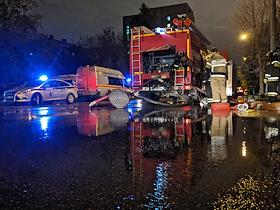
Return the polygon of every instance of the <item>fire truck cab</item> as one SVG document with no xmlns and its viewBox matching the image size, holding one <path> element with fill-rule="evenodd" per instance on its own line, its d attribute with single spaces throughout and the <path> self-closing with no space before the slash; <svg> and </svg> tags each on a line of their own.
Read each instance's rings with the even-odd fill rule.
<svg viewBox="0 0 280 210">
<path fill-rule="evenodd" d="M 187 24 L 181 28 L 159 28 L 151 30 L 143 26 L 132 28 L 131 32 L 130 51 L 130 72 L 132 76 L 132 85 L 134 89 L 140 89 L 139 93 L 148 97 L 155 98 L 168 97 L 172 95 L 174 91 L 178 91 L 182 94 L 188 93 L 192 88 L 192 86 L 200 86 L 204 63 L 201 52 L 207 50 L 207 47 L 210 43 L 205 36 L 201 33 L 196 25 L 188 19 Z M 185 65 L 180 62 L 180 57 L 184 57 Z M 154 78 L 160 78 L 161 83 L 158 80 L 150 81 Z"/>
</svg>

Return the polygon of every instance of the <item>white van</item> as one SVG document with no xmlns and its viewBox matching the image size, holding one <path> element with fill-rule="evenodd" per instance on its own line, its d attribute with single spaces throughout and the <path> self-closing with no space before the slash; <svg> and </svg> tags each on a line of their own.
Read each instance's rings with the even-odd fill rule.
<svg viewBox="0 0 280 210">
<path fill-rule="evenodd" d="M 96 66 L 89 66 L 85 67 L 82 67 L 77 70 L 77 77 L 78 95 L 81 96 L 94 96 L 98 97 L 106 95 L 109 92 L 113 90 L 119 89 L 123 89 L 124 87 L 124 79 L 125 79 L 124 75 L 120 71 L 108 68 Z"/>
</svg>

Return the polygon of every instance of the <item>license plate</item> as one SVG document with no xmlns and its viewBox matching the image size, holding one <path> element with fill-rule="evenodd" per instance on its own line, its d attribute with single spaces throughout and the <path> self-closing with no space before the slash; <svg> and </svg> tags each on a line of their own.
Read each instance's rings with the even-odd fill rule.
<svg viewBox="0 0 280 210">
<path fill-rule="evenodd" d="M 13 96 L 6 96 L 6 99 L 13 99 L 15 97 Z"/>
</svg>

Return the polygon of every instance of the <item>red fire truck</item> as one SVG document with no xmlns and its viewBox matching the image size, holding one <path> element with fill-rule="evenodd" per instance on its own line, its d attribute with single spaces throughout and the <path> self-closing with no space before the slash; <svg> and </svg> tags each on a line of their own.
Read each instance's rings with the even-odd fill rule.
<svg viewBox="0 0 280 210">
<path fill-rule="evenodd" d="M 159 28 L 151 30 L 143 26 L 132 28 L 131 32 L 130 51 L 130 72 L 132 76 L 132 85 L 134 89 L 140 89 L 139 93 L 148 97 L 158 97 L 156 99 L 172 97 L 176 91 L 181 95 L 186 94 L 192 89 L 192 86 L 199 86 L 198 83 L 197 75 L 202 72 L 204 65 L 203 59 L 201 55 L 201 51 L 206 51 L 207 47 L 210 43 L 193 22 L 187 19 L 186 24 L 180 27 L 172 28 Z M 176 56 L 180 54 L 183 55 L 192 63 L 188 67 L 180 65 L 174 65 L 176 62 Z M 151 81 L 154 78 L 161 78 L 161 83 L 157 80 Z"/>
</svg>

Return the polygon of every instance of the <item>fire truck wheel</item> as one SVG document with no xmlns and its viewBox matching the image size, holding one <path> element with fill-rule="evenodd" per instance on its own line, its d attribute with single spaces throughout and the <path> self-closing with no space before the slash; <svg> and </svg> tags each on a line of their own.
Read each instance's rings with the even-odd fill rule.
<svg viewBox="0 0 280 210">
<path fill-rule="evenodd" d="M 31 104 L 37 106 L 41 104 L 42 102 L 42 98 L 41 94 L 37 93 L 36 93 L 32 95 L 31 100 Z"/>
<path fill-rule="evenodd" d="M 73 104 L 75 101 L 75 96 L 74 95 L 70 93 L 70 95 L 69 93 L 66 100 L 68 104 Z"/>
<path fill-rule="evenodd" d="M 127 93 L 122 90 L 116 90 L 112 91 L 109 95 L 109 100 L 112 105 L 117 108 L 120 109 L 126 108 L 129 103 L 130 99 Z"/>
</svg>

